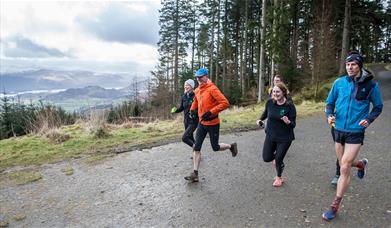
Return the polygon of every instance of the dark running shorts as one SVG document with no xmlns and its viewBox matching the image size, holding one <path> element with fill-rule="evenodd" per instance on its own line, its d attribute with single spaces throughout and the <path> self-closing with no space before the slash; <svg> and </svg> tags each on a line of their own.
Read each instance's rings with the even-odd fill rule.
<svg viewBox="0 0 391 228">
<path fill-rule="evenodd" d="M 349 144 L 359 144 L 363 145 L 364 139 L 364 132 L 343 132 L 336 129 L 334 129 L 334 138 L 335 142 L 339 143 L 343 145 L 346 143 Z"/>
</svg>

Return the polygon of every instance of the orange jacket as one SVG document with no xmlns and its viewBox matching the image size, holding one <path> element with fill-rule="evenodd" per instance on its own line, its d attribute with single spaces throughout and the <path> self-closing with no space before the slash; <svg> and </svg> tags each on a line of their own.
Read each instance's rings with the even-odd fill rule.
<svg viewBox="0 0 391 228">
<path fill-rule="evenodd" d="M 201 84 L 195 91 L 195 96 L 191 108 L 192 112 L 198 108 L 199 122 L 204 125 L 216 125 L 220 123 L 220 119 L 217 118 L 207 121 L 202 120 L 202 115 L 209 111 L 214 115 L 218 115 L 222 111 L 228 108 L 230 104 L 226 98 L 217 87 L 217 86 L 209 80 L 205 84 Z"/>
</svg>

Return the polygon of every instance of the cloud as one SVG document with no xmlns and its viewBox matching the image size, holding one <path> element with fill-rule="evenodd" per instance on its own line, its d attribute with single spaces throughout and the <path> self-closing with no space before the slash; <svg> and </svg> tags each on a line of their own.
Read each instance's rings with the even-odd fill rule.
<svg viewBox="0 0 391 228">
<path fill-rule="evenodd" d="M 108 7 L 104 8 L 98 16 L 94 18 L 90 18 L 82 16 L 76 17 L 76 22 L 80 24 L 86 31 L 98 37 L 99 39 L 110 42 L 116 42 L 129 44 L 130 43 L 138 43 L 156 46 L 158 39 L 158 30 L 159 30 L 157 18 L 158 11 L 157 7 L 158 5 L 147 2 L 132 2 L 128 3 L 118 2 L 113 2 L 108 5 Z"/>
<path fill-rule="evenodd" d="M 157 46 L 159 25 L 158 24 L 160 0 L 106 1 L 20 1 L 0 0 L 0 72 L 12 72 L 29 69 L 38 69 L 42 68 L 79 70 L 83 69 L 100 72 L 136 72 L 142 74 L 150 71 L 157 64 L 158 58 Z"/>
<path fill-rule="evenodd" d="M 30 58 L 39 58 L 62 57 L 69 57 L 68 55 L 55 48 L 51 48 L 38 44 L 31 40 L 22 36 L 18 35 L 2 40 L 1 43 L 3 51 L 3 55 L 6 57 L 21 58 L 19 57 Z"/>
</svg>

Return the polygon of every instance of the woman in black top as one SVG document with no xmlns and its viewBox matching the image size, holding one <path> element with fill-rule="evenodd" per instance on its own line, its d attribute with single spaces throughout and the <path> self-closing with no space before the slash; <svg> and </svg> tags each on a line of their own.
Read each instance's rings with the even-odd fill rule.
<svg viewBox="0 0 391 228">
<path fill-rule="evenodd" d="M 257 123 L 260 126 L 264 126 L 264 121 L 267 117 L 267 122 L 265 131 L 266 135 L 263 150 L 263 160 L 266 162 L 274 162 L 277 173 L 277 176 L 273 183 L 273 187 L 280 187 L 283 183 L 282 173 L 284 168 L 284 164 L 283 160 L 293 140 L 295 139 L 293 130 L 296 124 L 296 109 L 291 99 L 288 99 L 288 90 L 285 84 L 279 83 L 274 86 L 272 92 L 272 98 L 266 102 L 265 109 Z"/>
<path fill-rule="evenodd" d="M 194 80 L 190 79 L 188 79 L 184 84 L 184 94 L 182 95 L 181 104 L 179 108 L 174 107 L 171 109 L 171 113 L 179 113 L 183 111 L 184 113 L 184 123 L 185 131 L 182 137 L 182 141 L 191 147 L 193 147 L 195 141 L 194 138 L 193 134 L 197 127 L 198 123 L 198 116 L 193 116 L 193 119 L 190 115 L 190 112 L 189 112 L 195 95 L 193 91 L 195 85 Z"/>
</svg>

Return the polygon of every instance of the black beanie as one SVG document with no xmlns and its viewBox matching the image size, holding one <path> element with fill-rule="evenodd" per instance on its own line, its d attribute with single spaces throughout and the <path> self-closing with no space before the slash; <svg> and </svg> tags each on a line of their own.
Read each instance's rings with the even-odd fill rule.
<svg viewBox="0 0 391 228">
<path fill-rule="evenodd" d="M 360 69 L 363 67 L 363 58 L 360 54 L 356 53 L 354 53 L 350 54 L 346 59 L 345 62 L 352 62 L 354 61 L 359 65 Z"/>
</svg>

